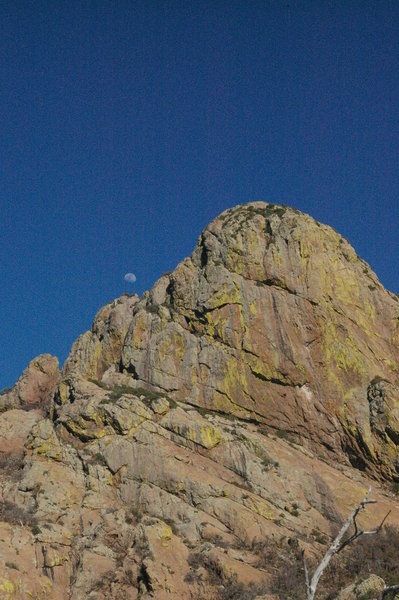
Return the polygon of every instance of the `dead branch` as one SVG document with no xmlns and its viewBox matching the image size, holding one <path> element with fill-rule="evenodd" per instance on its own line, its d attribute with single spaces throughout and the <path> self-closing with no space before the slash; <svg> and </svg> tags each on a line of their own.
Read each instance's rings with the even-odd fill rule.
<svg viewBox="0 0 399 600">
<path fill-rule="evenodd" d="M 347 546 L 362 536 L 367 535 L 373 535 L 378 533 L 382 528 L 390 512 L 387 513 L 377 528 L 373 530 L 367 531 L 360 529 L 357 522 L 357 518 L 360 512 L 365 509 L 367 505 L 376 503 L 376 501 L 369 499 L 371 492 L 371 486 L 365 497 L 354 510 L 344 524 L 313 574 L 312 578 L 309 583 L 309 575 L 304 552 L 303 553 L 303 560 L 305 575 L 305 580 L 307 592 L 307 600 L 314 600 L 317 588 L 320 578 L 328 565 L 332 557 L 340 552 Z M 383 600 L 385 592 L 395 591 L 394 588 L 399 589 L 399 586 L 391 586 L 385 589 L 380 599 Z M 353 524 L 354 532 L 350 537 L 343 541 L 345 535 Z"/>
<path fill-rule="evenodd" d="M 390 586 L 385 586 L 380 597 L 379 596 L 379 600 L 383 600 L 384 598 L 390 594 L 392 594 L 392 599 L 395 598 L 395 592 L 399 591 L 399 585 L 394 585 Z"/>
<path fill-rule="evenodd" d="M 310 589 L 309 574 L 306 561 L 305 555 L 305 551 L 303 549 L 302 554 L 303 564 L 304 568 L 305 578 L 306 587 L 307 591 L 307 595 L 309 595 Z"/>
</svg>

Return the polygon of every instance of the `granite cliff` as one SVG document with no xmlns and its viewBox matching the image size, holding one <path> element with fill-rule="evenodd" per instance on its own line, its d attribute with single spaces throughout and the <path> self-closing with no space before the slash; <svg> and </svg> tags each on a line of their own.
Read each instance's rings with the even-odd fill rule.
<svg viewBox="0 0 399 600">
<path fill-rule="evenodd" d="M 392 491 L 399 479 L 399 298 L 383 288 L 375 274 L 338 232 L 291 208 L 258 202 L 226 210 L 203 231 L 191 257 L 182 261 L 172 273 L 165 274 L 141 297 L 124 295 L 99 311 L 90 330 L 77 339 L 60 374 L 56 360 L 44 354 L 33 361 L 12 390 L 1 395 L 0 442 L 1 459 L 0 590 L 4 598 L 136 599 L 190 599 L 280 597 L 276 574 L 296 549 L 318 557 L 341 520 L 362 497 L 371 483 L 377 503 L 367 518 L 375 523 L 390 509 L 390 524 L 399 525 L 399 503 Z"/>
</svg>

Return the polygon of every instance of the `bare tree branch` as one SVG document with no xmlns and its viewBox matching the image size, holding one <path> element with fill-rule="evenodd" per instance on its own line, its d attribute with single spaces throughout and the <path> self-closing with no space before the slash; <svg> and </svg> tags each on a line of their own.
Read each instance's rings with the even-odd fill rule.
<svg viewBox="0 0 399 600">
<path fill-rule="evenodd" d="M 390 509 L 377 528 L 369 531 L 359 530 L 356 520 L 357 515 L 359 511 L 366 507 L 359 505 L 358 509 L 359 509 L 353 519 L 353 523 L 355 528 L 354 534 L 344 541 L 338 549 L 337 553 L 339 552 L 348 545 L 360 537 L 364 535 L 373 535 L 378 533 L 382 528 L 385 522 L 391 511 Z M 368 501 L 366 504 L 376 503 L 376 501 Z"/>
<path fill-rule="evenodd" d="M 391 586 L 385 586 L 380 597 L 379 596 L 379 600 L 383 600 L 387 595 L 392 593 L 392 598 L 396 597 L 395 596 L 395 592 L 398 591 L 399 591 L 399 585 L 393 585 Z"/>
<path fill-rule="evenodd" d="M 367 531 L 360 529 L 357 522 L 357 518 L 360 512 L 365 509 L 367 505 L 376 503 L 376 501 L 369 499 L 371 492 L 371 486 L 365 497 L 354 510 L 344 524 L 313 574 L 312 578 L 309 583 L 309 576 L 304 553 L 303 551 L 303 561 L 305 573 L 305 578 L 307 593 L 307 600 L 314 600 L 318 584 L 321 576 L 328 565 L 332 557 L 337 554 L 354 541 L 364 535 L 373 535 L 379 532 L 382 528 L 390 512 L 387 513 L 377 528 L 373 530 Z M 399 589 L 399 585 L 385 588 L 380 600 L 384 599 L 384 594 Z M 353 524 L 354 532 L 350 537 L 343 541 L 344 536 Z"/>
<path fill-rule="evenodd" d="M 305 580 L 307 592 L 307 596 L 309 597 L 310 591 L 309 574 L 305 556 L 305 552 L 303 549 L 302 553 L 303 565 L 304 566 Z"/>
</svg>

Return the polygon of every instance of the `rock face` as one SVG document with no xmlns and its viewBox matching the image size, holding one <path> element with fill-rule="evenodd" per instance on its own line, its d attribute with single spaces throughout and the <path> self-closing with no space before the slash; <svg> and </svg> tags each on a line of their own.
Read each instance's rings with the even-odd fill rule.
<svg viewBox="0 0 399 600">
<path fill-rule="evenodd" d="M 383 288 L 369 266 L 358 257 L 349 243 L 332 229 L 293 209 L 262 203 L 254 203 L 226 211 L 205 229 L 191 257 L 183 261 L 172 274 L 163 276 L 143 298 L 124 298 L 99 312 L 91 332 L 78 339 L 64 370 L 66 375 L 77 371 L 85 376 L 100 377 L 109 369 L 184 402 L 266 424 L 270 429 L 287 431 L 307 447 L 324 456 L 329 456 L 386 477 L 399 476 L 399 405 L 398 386 L 399 342 L 399 298 Z M 102 328 L 116 340 L 114 354 L 107 349 L 112 345 L 106 337 L 100 342 Z M 105 380 L 111 381 L 111 373 L 106 373 Z"/>
<path fill-rule="evenodd" d="M 225 212 L 204 230 L 193 253 L 171 273 L 163 276 L 143 298 L 124 296 L 103 308 L 96 317 L 91 330 L 77 339 L 64 366 L 59 384 L 55 360 L 45 355 L 32 362 L 12 391 L 0 397 L 8 410 L 0 415 L 0 449 L 3 453 L 1 479 L 0 596 L 5 598 L 134 599 L 204 599 L 305 598 L 299 587 L 292 596 L 278 589 L 275 572 L 284 568 L 284 554 L 304 549 L 310 558 L 320 556 L 342 518 L 361 500 L 372 480 L 377 503 L 361 522 L 374 526 L 391 509 L 390 524 L 399 525 L 399 503 L 389 490 L 393 481 L 399 481 L 399 299 L 382 287 L 374 273 L 338 233 L 291 208 L 255 202 Z M 356 598 L 360 584 L 343 591 Z"/>
<path fill-rule="evenodd" d="M 13 388 L 0 396 L 0 409 L 12 407 L 16 408 L 23 407 L 29 408 L 40 407 L 49 403 L 52 399 L 60 378 L 58 359 L 48 354 L 42 354 L 31 361 Z"/>
</svg>

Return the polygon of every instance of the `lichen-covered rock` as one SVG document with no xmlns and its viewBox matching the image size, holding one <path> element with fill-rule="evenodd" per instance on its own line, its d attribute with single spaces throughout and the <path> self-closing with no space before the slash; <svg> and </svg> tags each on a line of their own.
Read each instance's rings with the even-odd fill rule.
<svg viewBox="0 0 399 600">
<path fill-rule="evenodd" d="M 157 414 L 163 415 L 164 414 L 169 411 L 170 405 L 167 399 L 162 397 L 156 399 L 152 401 L 151 406 L 152 410 Z"/>
<path fill-rule="evenodd" d="M 169 412 L 167 416 L 162 419 L 160 423 L 163 427 L 180 435 L 187 440 L 204 447 L 208 449 L 212 448 L 221 442 L 222 438 L 222 434 L 219 428 L 214 426 L 207 420 L 201 417 L 196 411 L 190 412 L 178 408 Z"/>
<path fill-rule="evenodd" d="M 110 386 L 118 384 L 146 387 L 190 404 L 260 422 L 272 429 L 285 430 L 317 454 L 368 469 L 374 476 L 399 477 L 399 460 L 397 403 L 399 363 L 399 312 L 398 297 L 385 290 L 367 264 L 358 257 L 348 242 L 332 229 L 289 207 L 256 202 L 225 211 L 204 230 L 191 257 L 186 259 L 171 273 L 163 276 L 142 298 L 125 296 L 108 305 L 97 314 L 92 329 L 77 340 L 63 369 L 64 377 L 58 397 L 65 395 L 65 381 L 74 374 L 101 379 Z M 376 381 L 385 381 L 385 408 L 371 395 Z"/>
<path fill-rule="evenodd" d="M 123 341 L 132 316 L 132 309 L 139 299 L 137 295 L 125 295 L 100 309 L 95 318 L 91 330 L 81 335 L 74 344 L 63 368 L 63 373 L 70 373 L 74 372 L 81 373 L 94 378 L 101 378 L 104 373 L 110 365 L 118 363 L 121 353 Z"/>
<path fill-rule="evenodd" d="M 346 240 L 333 230 L 290 208 L 260 203 L 254 203 L 226 211 L 205 229 L 191 258 L 186 259 L 169 275 L 165 276 L 135 305 L 121 352 L 121 371 L 132 374 L 134 379 L 196 405 L 264 423 L 269 427 L 290 432 L 310 449 L 325 456 L 332 453 L 339 459 L 370 470 L 374 475 L 399 476 L 399 458 L 395 396 L 398 385 L 399 359 L 398 298 L 385 290 L 367 264 L 359 258 Z M 369 387 L 376 378 L 384 379 L 391 388 L 385 418 L 389 420 L 383 437 L 375 426 Z"/>
<path fill-rule="evenodd" d="M 26 450 L 31 451 L 33 455 L 42 455 L 50 459 L 60 461 L 62 458 L 62 446 L 54 430 L 53 424 L 47 419 L 41 419 L 35 426 L 31 428 L 30 437 L 26 444 Z"/>
<path fill-rule="evenodd" d="M 368 387 L 368 397 L 370 409 L 370 420 L 371 430 L 377 434 L 385 441 L 394 445 L 399 445 L 399 389 L 387 381 L 380 378 L 375 378 Z"/>
<path fill-rule="evenodd" d="M 384 580 L 379 576 L 372 574 L 365 580 L 357 584 L 353 584 L 344 590 L 337 596 L 336 600 L 377 600 L 380 598 L 385 586 Z"/>
<path fill-rule="evenodd" d="M 152 399 L 147 404 L 134 393 L 124 394 L 110 402 L 113 391 L 93 383 L 74 380 L 74 397 L 54 410 L 54 422 L 47 419 L 32 422 L 19 475 L 3 474 L 0 478 L 0 506 L 4 520 L 0 550 L 16 548 L 4 562 L 18 566 L 18 580 L 23 589 L 32 590 L 45 583 L 46 597 L 84 599 L 134 598 L 141 600 L 152 598 L 216 598 L 222 581 L 233 589 L 252 590 L 261 596 L 269 591 L 273 572 L 259 566 L 258 543 L 274 544 L 279 540 L 296 538 L 312 540 L 317 529 L 319 538 L 330 539 L 331 529 L 364 495 L 369 481 L 349 470 L 346 474 L 311 455 L 306 449 L 239 419 L 230 420 L 216 413 L 202 415 L 182 402 L 163 415 L 151 410 Z M 376 490 L 374 496 L 378 501 L 364 522 L 369 526 L 379 522 L 390 507 L 392 522 L 399 522 L 399 505 Z M 120 407 L 138 418 L 131 429 L 122 427 L 119 417 L 109 418 L 103 408 Z M 203 445 L 202 433 L 208 427 L 217 432 L 217 445 Z M 107 430 L 103 436 L 90 435 L 97 426 L 95 414 Z M 10 567 L 0 566 L 0 577 L 10 580 Z M 75 429 L 69 422 L 77 422 L 80 410 L 83 422 Z M 310 555 L 315 551 L 308 542 L 305 548 Z"/>
<path fill-rule="evenodd" d="M 371 575 L 368 579 L 362 582 L 356 586 L 355 591 L 358 600 L 371 600 L 379 598 L 385 586 L 385 583 L 382 578 L 376 575 Z"/>
<path fill-rule="evenodd" d="M 337 526 L 363 497 L 372 482 L 375 504 L 359 516 L 359 525 L 371 529 L 391 510 L 389 523 L 399 525 L 399 504 L 384 481 L 399 477 L 398 444 L 398 304 L 395 296 L 384 290 L 373 273 L 339 234 L 292 209 L 263 203 L 254 203 L 224 212 L 203 233 L 191 258 L 186 259 L 170 274 L 165 275 L 141 298 L 124 296 L 98 312 L 91 330 L 75 341 L 55 394 L 54 360 L 41 358 L 19 381 L 1 400 L 32 410 L 9 410 L 0 415 L 0 568 L 0 597 L 87 600 L 216 600 L 222 598 L 252 598 L 277 600 L 276 563 L 283 571 L 287 564 L 287 548 L 294 547 L 316 561 L 322 556 Z M 376 579 L 345 591 L 363 595 L 373 593 L 380 584 Z"/>
</svg>

